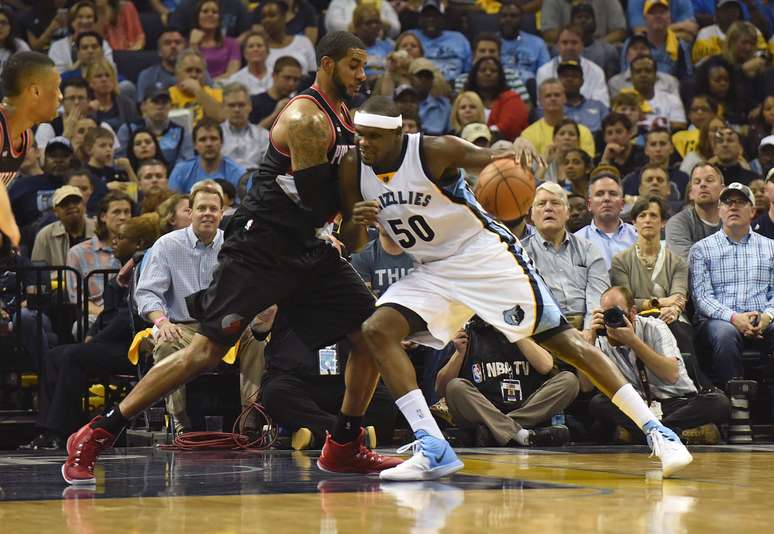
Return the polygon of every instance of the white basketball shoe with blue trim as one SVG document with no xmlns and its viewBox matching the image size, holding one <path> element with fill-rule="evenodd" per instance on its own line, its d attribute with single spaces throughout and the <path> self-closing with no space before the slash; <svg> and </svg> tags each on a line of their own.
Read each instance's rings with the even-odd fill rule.
<svg viewBox="0 0 774 534">
<path fill-rule="evenodd" d="M 693 457 L 675 433 L 664 425 L 657 421 L 651 421 L 646 423 L 643 429 L 652 452 L 651 456 L 657 456 L 661 461 L 662 465 L 663 477 L 667 478 L 671 476 L 688 465 L 693 461 Z"/>
<path fill-rule="evenodd" d="M 414 455 L 408 460 L 395 467 L 381 471 L 379 475 L 381 480 L 408 481 L 435 480 L 458 471 L 464 467 L 463 462 L 459 460 L 450 445 L 446 440 L 434 437 L 422 430 L 418 430 L 415 434 L 417 438 L 414 442 L 399 448 L 397 452 L 402 453 L 412 449 Z"/>
</svg>

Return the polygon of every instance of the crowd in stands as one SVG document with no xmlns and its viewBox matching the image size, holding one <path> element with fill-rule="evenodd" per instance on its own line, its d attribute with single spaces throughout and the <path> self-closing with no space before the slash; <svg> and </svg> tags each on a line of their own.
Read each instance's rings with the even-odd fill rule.
<svg viewBox="0 0 774 534">
<path fill-rule="evenodd" d="M 368 50 L 367 81 L 350 104 L 354 109 L 372 95 L 392 96 L 402 112 L 404 131 L 456 135 L 482 147 L 509 147 L 517 137 L 530 141 L 548 164 L 534 170 L 538 187 L 530 215 L 508 223 L 540 271 L 569 322 L 597 345 L 669 425 L 691 442 L 715 443 L 731 409 L 723 390 L 729 380 L 745 375 L 742 352 L 756 349 L 766 361 L 774 349 L 774 3 L 766 0 L 475 0 L 331 0 L 93 0 L 15 0 L 0 7 L 0 66 L 16 51 L 29 49 L 47 52 L 62 75 L 62 109 L 56 120 L 38 126 L 23 166 L 8 192 L 23 236 L 20 254 L 0 258 L 0 326 L 21 319 L 22 344 L 32 362 L 42 362 L 39 435 L 30 448 L 62 448 L 64 438 L 84 421 L 79 399 L 94 374 L 131 372 L 138 360 L 129 349 L 135 334 L 146 332 L 140 351 L 159 365 L 196 333 L 184 299 L 210 283 L 228 219 L 252 185 L 251 179 L 270 143 L 269 129 L 292 97 L 311 84 L 316 68 L 314 44 L 326 31 L 352 30 Z M 528 446 L 565 443 L 572 437 L 555 417 L 570 409 L 578 396 L 592 399 L 584 411 L 603 428 L 594 439 L 637 443 L 643 436 L 588 380 L 562 365 L 531 339 L 511 345 L 488 325 L 474 320 L 441 352 L 405 343 L 435 414 L 453 425 L 470 429 L 471 444 Z M 269 413 L 294 433 L 294 446 L 307 447 L 321 444 L 342 392 L 347 346 L 306 347 L 279 322 L 271 336 L 248 328 L 230 358 L 238 358 L 243 405 L 261 388 Z M 63 280 L 53 271 L 50 290 L 65 289 L 70 302 L 77 302 L 75 274 L 113 268 L 117 275 L 89 278 L 85 292 L 88 329 L 81 338 L 23 303 L 12 268 L 33 264 L 74 269 Z M 411 258 L 378 229 L 368 247 L 352 256 L 352 263 L 377 295 L 412 270 Z M 388 439 L 397 417 L 381 388 L 371 409 L 380 439 Z M 177 432 L 192 431 L 183 387 L 166 399 Z M 44 340 L 35 338 L 39 313 Z"/>
</svg>

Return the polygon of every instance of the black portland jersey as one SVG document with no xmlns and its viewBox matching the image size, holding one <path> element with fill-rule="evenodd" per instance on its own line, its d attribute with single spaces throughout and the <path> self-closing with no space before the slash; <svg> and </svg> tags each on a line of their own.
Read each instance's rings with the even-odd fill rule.
<svg viewBox="0 0 774 534">
<path fill-rule="evenodd" d="M 0 105 L 0 180 L 7 188 L 16 176 L 19 169 L 23 162 L 29 144 L 29 140 L 31 136 L 31 131 L 27 130 L 21 135 L 22 142 L 21 147 L 17 149 L 13 146 L 13 142 L 10 136 L 10 132 L 4 107 Z"/>
<path fill-rule="evenodd" d="M 253 187 L 241 205 L 251 215 L 276 224 L 301 230 L 301 234 L 312 234 L 315 227 L 314 219 L 309 210 L 300 206 L 292 175 L 290 153 L 275 146 L 270 133 L 270 143 L 266 154 L 258 169 L 253 175 Z M 333 172 L 337 174 L 337 168 L 346 152 L 354 147 L 354 130 L 348 110 L 343 104 L 337 112 L 328 98 L 316 84 L 302 92 L 291 100 L 304 99 L 312 100 L 326 115 L 332 127 L 332 131 L 327 157 Z M 331 218 L 336 213 L 330 213 Z"/>
</svg>

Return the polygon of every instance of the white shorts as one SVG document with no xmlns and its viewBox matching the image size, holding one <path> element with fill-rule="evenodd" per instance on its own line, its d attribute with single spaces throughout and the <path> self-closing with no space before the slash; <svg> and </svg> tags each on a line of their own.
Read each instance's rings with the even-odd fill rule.
<svg viewBox="0 0 774 534">
<path fill-rule="evenodd" d="M 415 311 L 427 324 L 428 332 L 416 333 L 408 339 L 435 348 L 443 348 L 474 314 L 498 329 L 512 342 L 558 327 L 562 324 L 562 314 L 549 289 L 518 242 L 513 245 L 504 244 L 497 235 L 487 230 L 483 231 L 470 240 L 454 255 L 445 259 L 417 265 L 408 275 L 390 286 L 377 302 L 377 306 L 393 303 Z"/>
</svg>

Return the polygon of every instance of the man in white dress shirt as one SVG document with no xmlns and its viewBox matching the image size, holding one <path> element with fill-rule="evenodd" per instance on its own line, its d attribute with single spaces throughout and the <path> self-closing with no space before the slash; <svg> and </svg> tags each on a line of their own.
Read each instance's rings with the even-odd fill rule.
<svg viewBox="0 0 774 534">
<path fill-rule="evenodd" d="M 223 102 L 226 112 L 227 120 L 222 124 L 223 138 L 222 154 L 232 159 L 247 170 L 257 168 L 265 153 L 269 143 L 269 132 L 261 126 L 249 123 L 248 118 L 252 108 L 249 92 L 246 86 L 239 83 L 231 83 L 223 89 Z"/>
</svg>

